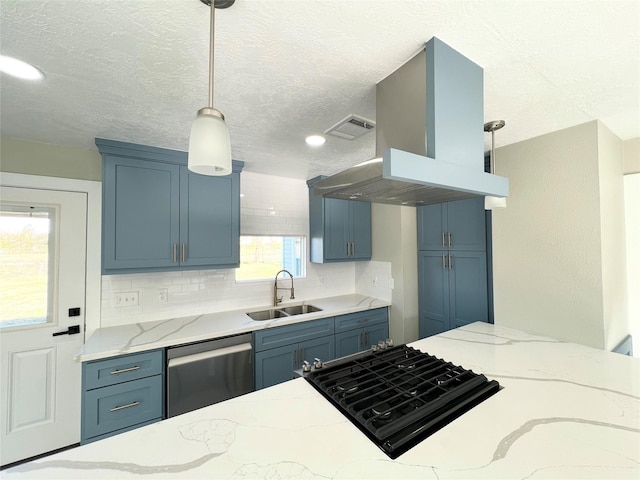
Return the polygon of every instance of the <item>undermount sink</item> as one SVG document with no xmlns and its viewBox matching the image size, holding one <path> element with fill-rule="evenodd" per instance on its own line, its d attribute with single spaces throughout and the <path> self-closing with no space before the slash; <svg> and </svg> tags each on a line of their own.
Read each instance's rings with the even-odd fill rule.
<svg viewBox="0 0 640 480">
<path fill-rule="evenodd" d="M 262 321 L 298 315 L 321 311 L 323 310 L 312 305 L 298 305 L 296 306 L 283 307 L 278 309 L 271 309 L 253 312 L 248 312 L 247 315 L 255 321 Z"/>
<path fill-rule="evenodd" d="M 296 306 L 283 307 L 279 310 L 284 312 L 289 315 L 296 315 L 310 313 L 319 311 L 323 310 L 312 305 L 298 305 Z"/>
</svg>

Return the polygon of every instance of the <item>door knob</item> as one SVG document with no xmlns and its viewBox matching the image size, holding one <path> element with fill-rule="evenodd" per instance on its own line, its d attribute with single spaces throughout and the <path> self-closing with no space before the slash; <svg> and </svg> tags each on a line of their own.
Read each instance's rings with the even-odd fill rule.
<svg viewBox="0 0 640 480">
<path fill-rule="evenodd" d="M 69 326 L 67 330 L 65 331 L 57 332 L 52 334 L 52 336 L 71 335 L 80 333 L 80 325 L 72 325 L 74 326 Z"/>
</svg>

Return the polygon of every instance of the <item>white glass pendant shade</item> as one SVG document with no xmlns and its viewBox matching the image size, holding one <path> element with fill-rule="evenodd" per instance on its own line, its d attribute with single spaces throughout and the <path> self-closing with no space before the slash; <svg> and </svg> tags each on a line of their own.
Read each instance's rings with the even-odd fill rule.
<svg viewBox="0 0 640 480">
<path fill-rule="evenodd" d="M 205 175 L 218 176 L 229 175 L 232 171 L 232 164 L 230 138 L 228 129 L 224 120 L 218 116 L 200 112 L 193 123 L 191 131 L 188 154 L 188 169 L 192 172 Z"/>
<path fill-rule="evenodd" d="M 492 210 L 498 208 L 506 208 L 506 197 L 485 196 L 485 207 L 484 205 L 485 210 Z"/>
</svg>

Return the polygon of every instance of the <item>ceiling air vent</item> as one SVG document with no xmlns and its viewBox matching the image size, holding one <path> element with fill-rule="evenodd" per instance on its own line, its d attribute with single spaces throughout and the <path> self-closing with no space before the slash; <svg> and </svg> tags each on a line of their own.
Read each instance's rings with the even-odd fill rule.
<svg viewBox="0 0 640 480">
<path fill-rule="evenodd" d="M 348 140 L 353 140 L 362 136 L 374 130 L 376 122 L 351 114 L 324 132 L 326 134 L 330 134 Z"/>
</svg>

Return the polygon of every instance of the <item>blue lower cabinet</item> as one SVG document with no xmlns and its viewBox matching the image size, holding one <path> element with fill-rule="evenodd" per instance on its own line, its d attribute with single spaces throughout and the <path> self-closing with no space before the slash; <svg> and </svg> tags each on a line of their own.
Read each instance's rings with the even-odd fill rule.
<svg viewBox="0 0 640 480">
<path fill-rule="evenodd" d="M 255 386 L 256 390 L 281 383 L 292 379 L 293 370 L 295 369 L 295 358 L 297 355 L 297 344 L 294 344 L 255 353 Z"/>
<path fill-rule="evenodd" d="M 315 357 L 325 361 L 335 358 L 334 349 L 334 336 L 330 335 L 280 347 L 256 352 L 255 357 L 255 386 L 256 390 L 271 386 L 293 379 L 293 370 L 301 368 L 304 359 L 312 363 Z"/>
<path fill-rule="evenodd" d="M 86 392 L 85 399 L 85 408 L 83 418 L 85 433 L 88 438 L 116 431 L 135 425 L 162 418 L 162 405 L 163 379 L 161 375 L 155 376 L 93 390 Z"/>
<path fill-rule="evenodd" d="M 364 342 L 362 329 L 353 330 L 344 332 L 336 333 L 335 338 L 335 343 L 336 357 L 338 358 L 360 352 L 364 349 Z"/>
<path fill-rule="evenodd" d="M 83 363 L 83 377 L 81 427 L 81 443 L 85 444 L 164 419 L 165 382 L 164 377 L 164 350 L 151 351 Z"/>
<path fill-rule="evenodd" d="M 366 350 L 380 341 L 389 338 L 388 310 L 386 307 L 339 316 L 335 318 L 335 349 L 337 358 Z"/>
<path fill-rule="evenodd" d="M 261 330 L 254 332 L 255 364 L 255 388 L 260 389 L 293 379 L 293 370 L 300 368 L 305 359 L 311 363 L 315 357 L 325 361 L 335 358 L 334 339 L 334 317 L 321 319 Z"/>
</svg>

